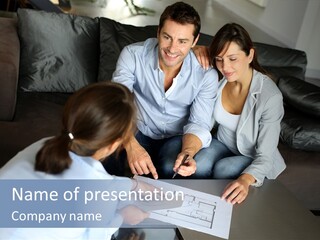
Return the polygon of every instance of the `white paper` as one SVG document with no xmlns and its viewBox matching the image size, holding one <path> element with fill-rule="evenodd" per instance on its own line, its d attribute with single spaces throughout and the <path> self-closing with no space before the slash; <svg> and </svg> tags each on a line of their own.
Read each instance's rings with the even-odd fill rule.
<svg viewBox="0 0 320 240">
<path fill-rule="evenodd" d="M 137 180 L 146 182 L 160 188 L 161 187 L 168 191 L 182 191 L 184 195 L 182 206 L 174 208 L 157 210 L 151 211 L 150 217 L 157 220 L 208 234 L 222 238 L 227 239 L 229 238 L 232 211 L 233 205 L 223 200 L 218 196 L 213 195 L 179 186 L 161 181 L 143 177 L 137 176 Z"/>
</svg>

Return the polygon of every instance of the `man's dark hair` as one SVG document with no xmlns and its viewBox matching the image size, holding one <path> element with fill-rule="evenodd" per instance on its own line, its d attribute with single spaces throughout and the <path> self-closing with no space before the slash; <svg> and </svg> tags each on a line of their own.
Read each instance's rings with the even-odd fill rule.
<svg viewBox="0 0 320 240">
<path fill-rule="evenodd" d="M 195 39 L 198 35 L 200 31 L 201 27 L 201 22 L 200 17 L 197 11 L 190 5 L 183 2 L 177 2 L 173 4 L 168 6 L 167 6 L 163 13 L 161 15 L 159 23 L 159 31 L 161 30 L 166 20 L 171 20 L 180 24 L 190 24 L 194 25 L 194 30 L 193 35 Z"/>
</svg>

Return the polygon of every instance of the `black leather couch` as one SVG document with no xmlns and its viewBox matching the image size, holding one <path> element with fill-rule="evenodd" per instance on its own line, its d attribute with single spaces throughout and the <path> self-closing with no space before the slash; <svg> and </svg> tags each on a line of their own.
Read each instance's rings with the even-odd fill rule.
<svg viewBox="0 0 320 240">
<path fill-rule="evenodd" d="M 122 48 L 128 44 L 156 36 L 157 26 L 138 27 L 129 25 L 125 25 L 106 18 L 89 18 L 64 14 L 50 13 L 27 9 L 19 9 L 17 18 L 0 18 L 0 150 L 1 156 L 0 167 L 13 157 L 16 153 L 40 138 L 57 134 L 60 128 L 61 111 L 66 100 L 75 90 L 93 82 L 109 80 L 115 68 L 116 62 Z M 309 210 L 320 210 L 320 176 L 319 129 L 319 88 L 309 84 L 304 81 L 307 59 L 305 53 L 297 50 L 279 47 L 261 43 L 255 43 L 261 64 L 273 74 L 284 96 L 285 104 L 285 115 L 282 125 L 281 139 L 279 147 L 288 167 L 278 178 Z M 212 36 L 202 34 L 198 44 L 207 45 L 211 42 Z M 309 96 L 308 101 L 304 101 L 306 96 Z M 312 93 L 314 98 L 309 98 Z"/>
</svg>

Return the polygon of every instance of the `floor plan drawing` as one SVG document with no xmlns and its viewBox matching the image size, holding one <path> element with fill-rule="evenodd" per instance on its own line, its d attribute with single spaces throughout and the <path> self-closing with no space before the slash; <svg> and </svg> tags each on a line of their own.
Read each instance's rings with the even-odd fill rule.
<svg viewBox="0 0 320 240">
<path fill-rule="evenodd" d="M 190 229 L 226 239 L 227 240 L 229 236 L 233 205 L 221 199 L 221 197 L 173 184 L 166 182 L 138 176 L 138 181 L 144 181 L 166 191 L 178 192 L 183 193 L 183 198 L 180 203 L 178 202 L 173 204 L 169 201 L 165 202 L 152 203 L 152 205 L 160 205 L 163 207 L 155 209 L 150 212 L 149 218 L 181 227 Z"/>
<path fill-rule="evenodd" d="M 191 223 L 207 228 L 212 228 L 214 217 L 216 206 L 216 202 L 209 202 L 205 199 L 197 197 L 192 195 L 186 194 L 184 197 L 184 201 L 182 206 L 178 208 L 169 209 L 163 210 L 153 211 L 154 214 L 158 214 L 164 216 Z"/>
</svg>

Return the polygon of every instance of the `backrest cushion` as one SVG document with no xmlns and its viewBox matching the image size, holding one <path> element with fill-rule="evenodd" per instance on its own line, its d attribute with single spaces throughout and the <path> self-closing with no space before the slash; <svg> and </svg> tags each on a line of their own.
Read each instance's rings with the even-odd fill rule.
<svg viewBox="0 0 320 240">
<path fill-rule="evenodd" d="M 290 105 L 294 108 L 301 111 L 303 113 L 316 117 L 320 118 L 320 87 L 297 78 L 291 77 L 281 77 L 279 80 L 278 86 L 283 95 L 284 101 L 285 103 Z"/>
<path fill-rule="evenodd" d="M 305 52 L 299 50 L 281 47 L 268 44 L 255 42 L 254 45 L 256 49 L 258 57 L 258 60 L 261 66 L 263 66 L 266 70 L 270 72 L 276 82 L 278 82 L 280 76 L 291 76 L 299 78 L 304 80 L 305 76 L 306 69 L 307 63 L 307 57 Z"/>
<path fill-rule="evenodd" d="M 57 13 L 52 13 L 30 9 L 18 9 L 18 30 L 21 46 L 19 86 L 21 90 L 26 91 L 49 92 L 73 92 L 84 86 L 97 81 L 97 77 L 99 62 L 99 20 L 87 17 L 75 16 L 69 14 Z"/>
<path fill-rule="evenodd" d="M 122 49 L 127 45 L 137 42 L 146 40 L 148 38 L 157 36 L 157 26 L 145 26 L 145 27 L 122 24 L 113 20 L 106 18 L 100 18 L 100 63 L 98 80 L 100 81 L 111 80 L 113 72 L 114 72 L 118 58 Z"/>
</svg>

